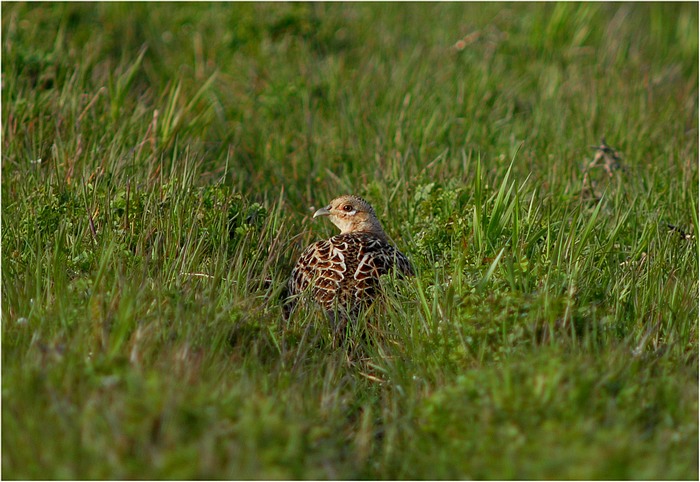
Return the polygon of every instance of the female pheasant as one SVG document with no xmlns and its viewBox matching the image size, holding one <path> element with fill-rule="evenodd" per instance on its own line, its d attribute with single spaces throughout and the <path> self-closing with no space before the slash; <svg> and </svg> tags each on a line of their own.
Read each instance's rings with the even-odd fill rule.
<svg viewBox="0 0 700 482">
<path fill-rule="evenodd" d="M 371 205 L 363 199 L 354 195 L 345 195 L 335 199 L 327 206 L 316 211 L 313 217 L 326 216 L 340 229 L 341 233 L 326 240 L 315 242 L 305 249 L 293 269 L 288 284 L 288 296 L 284 308 L 284 317 L 288 319 L 299 298 L 306 293 L 328 313 L 331 319 L 336 322 L 356 318 L 360 310 L 369 306 L 378 294 L 380 277 L 395 270 L 399 275 L 414 276 L 414 269 L 407 257 L 391 245 Z"/>
</svg>

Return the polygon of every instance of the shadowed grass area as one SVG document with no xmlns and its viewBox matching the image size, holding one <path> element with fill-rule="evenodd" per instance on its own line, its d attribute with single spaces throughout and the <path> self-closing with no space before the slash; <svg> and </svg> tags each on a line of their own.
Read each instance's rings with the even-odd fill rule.
<svg viewBox="0 0 700 482">
<path fill-rule="evenodd" d="M 389 4 L 259 3 L 221 4 L 4 4 L 2 12 L 2 468 L 5 479 L 72 478 L 253 478 L 698 479 L 698 13 L 696 4 Z M 385 280 L 386 297 L 351 327 L 347 346 L 336 347 L 326 318 L 310 309 L 283 323 L 279 298 L 295 259 L 309 242 L 334 233 L 331 223 L 311 222 L 312 209 L 345 192 L 361 195 L 373 204 L 388 234 L 417 267 L 414 280 Z"/>
</svg>

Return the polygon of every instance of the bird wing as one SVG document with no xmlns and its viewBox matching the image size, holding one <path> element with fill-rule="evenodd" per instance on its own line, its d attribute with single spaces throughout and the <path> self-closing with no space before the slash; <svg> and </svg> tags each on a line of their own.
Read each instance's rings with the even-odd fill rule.
<svg viewBox="0 0 700 482">
<path fill-rule="evenodd" d="M 289 290 L 291 295 L 300 295 L 312 285 L 314 298 L 321 302 L 332 299 L 343 281 L 347 267 L 343 251 L 333 244 L 331 240 L 323 240 L 312 244 L 302 253 L 292 272 Z"/>
<path fill-rule="evenodd" d="M 354 272 L 354 278 L 357 280 L 362 280 L 370 278 L 377 279 L 382 275 L 390 273 L 396 268 L 398 274 L 406 276 L 413 276 L 414 272 L 410 262 L 407 257 L 390 244 L 380 238 L 369 235 L 365 235 L 357 241 L 359 241 L 358 252 L 358 264 Z"/>
<path fill-rule="evenodd" d="M 395 266 L 399 275 L 413 276 L 414 272 L 410 262 L 403 254 L 381 238 L 369 233 L 351 233 L 334 236 L 328 240 L 318 241 L 307 247 L 300 257 L 292 271 L 288 290 L 293 308 L 296 298 L 308 290 L 315 300 L 329 310 L 338 305 L 357 308 L 361 305 L 370 303 L 377 294 L 380 277 L 393 271 Z"/>
</svg>

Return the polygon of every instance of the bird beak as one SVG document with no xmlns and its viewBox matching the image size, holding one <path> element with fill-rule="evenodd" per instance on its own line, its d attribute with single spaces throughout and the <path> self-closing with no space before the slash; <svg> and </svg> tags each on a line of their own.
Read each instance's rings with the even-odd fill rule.
<svg viewBox="0 0 700 482">
<path fill-rule="evenodd" d="M 324 208 L 322 208 L 318 210 L 314 213 L 313 218 L 315 218 L 321 216 L 328 216 L 330 215 L 330 211 L 329 210 L 330 206 Z"/>
</svg>

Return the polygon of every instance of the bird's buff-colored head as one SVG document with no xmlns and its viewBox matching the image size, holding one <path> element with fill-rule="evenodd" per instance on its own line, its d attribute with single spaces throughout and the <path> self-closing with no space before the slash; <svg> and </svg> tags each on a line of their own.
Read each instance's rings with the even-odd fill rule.
<svg viewBox="0 0 700 482">
<path fill-rule="evenodd" d="M 342 234 L 357 232 L 368 232 L 376 234 L 384 238 L 386 237 L 382 227 L 377 218 L 374 210 L 368 202 L 358 196 L 350 195 L 345 195 L 335 199 L 327 206 L 318 210 L 314 213 L 313 217 L 327 216 L 333 224 L 339 228 Z"/>
</svg>

